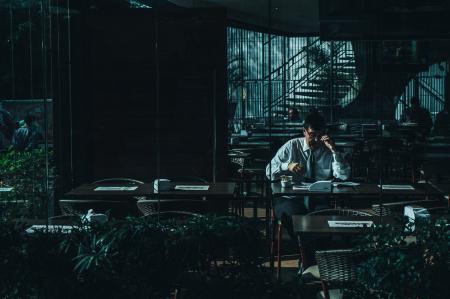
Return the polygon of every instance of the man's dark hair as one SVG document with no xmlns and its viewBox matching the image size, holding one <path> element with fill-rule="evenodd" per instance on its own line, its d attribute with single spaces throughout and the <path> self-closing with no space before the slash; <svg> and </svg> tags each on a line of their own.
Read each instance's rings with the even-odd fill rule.
<svg viewBox="0 0 450 299">
<path fill-rule="evenodd" d="M 314 130 L 317 131 L 325 131 L 326 127 L 326 124 L 324 119 L 318 112 L 314 111 L 314 112 L 308 114 L 305 119 L 304 124 L 304 128 L 307 129 L 309 128 Z"/>
</svg>

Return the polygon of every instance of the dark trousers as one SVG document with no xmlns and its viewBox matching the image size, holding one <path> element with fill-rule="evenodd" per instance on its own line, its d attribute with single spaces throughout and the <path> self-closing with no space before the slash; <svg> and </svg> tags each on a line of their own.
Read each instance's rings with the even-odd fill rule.
<svg viewBox="0 0 450 299">
<path fill-rule="evenodd" d="M 329 208 L 329 202 L 328 198 L 318 198 L 286 196 L 273 199 L 273 206 L 275 217 L 281 220 L 282 225 L 287 231 L 294 242 L 299 241 L 295 235 L 293 230 L 292 215 L 304 215 L 313 211 Z M 312 244 L 313 241 L 308 238 L 302 240 L 302 251 L 306 259 L 304 264 L 311 264 L 316 246 Z M 306 265 L 299 265 L 299 267 L 303 267 Z"/>
<path fill-rule="evenodd" d="M 276 219 L 281 219 L 284 226 L 288 229 L 289 233 L 293 235 L 292 219 L 291 216 L 294 215 L 304 215 L 308 213 L 313 211 L 318 210 L 329 208 L 328 199 L 326 198 L 312 198 L 308 197 L 282 196 L 284 197 L 274 198 L 273 203 L 273 207 Z"/>
</svg>

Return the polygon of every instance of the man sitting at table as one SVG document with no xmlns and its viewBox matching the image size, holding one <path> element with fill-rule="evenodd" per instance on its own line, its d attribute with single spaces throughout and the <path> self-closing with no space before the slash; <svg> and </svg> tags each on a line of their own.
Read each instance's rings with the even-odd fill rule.
<svg viewBox="0 0 450 299">
<path fill-rule="evenodd" d="M 425 108 L 421 107 L 420 99 L 414 95 L 410 100 L 411 104 L 410 108 L 405 109 L 400 119 L 401 122 L 408 122 L 417 123 L 418 129 L 418 133 L 428 135 L 433 125 L 432 119 L 429 111 Z"/>
<path fill-rule="evenodd" d="M 305 118 L 303 133 L 304 137 L 296 138 L 290 140 L 281 147 L 266 168 L 266 176 L 272 180 L 277 180 L 283 175 L 292 175 L 296 181 L 309 181 L 328 180 L 334 177 L 345 181 L 350 176 L 350 168 L 349 164 L 337 150 L 333 140 L 325 132 L 326 124 L 323 118 L 317 111 L 314 111 Z M 273 204 L 276 215 L 279 220 L 282 215 L 289 216 L 297 214 L 304 214 L 308 211 L 314 208 L 308 204 L 309 199 L 306 197 L 304 201 L 297 197 L 288 197 L 275 198 Z M 316 198 L 313 203 L 317 204 L 326 203 L 328 199 L 322 200 Z M 286 220 L 290 221 L 290 216 Z"/>
</svg>

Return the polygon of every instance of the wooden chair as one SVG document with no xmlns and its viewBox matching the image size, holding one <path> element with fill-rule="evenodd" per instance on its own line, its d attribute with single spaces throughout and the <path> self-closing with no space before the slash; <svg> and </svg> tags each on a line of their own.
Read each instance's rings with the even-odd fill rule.
<svg viewBox="0 0 450 299">
<path fill-rule="evenodd" d="M 118 218 L 123 218 L 130 215 L 130 206 L 131 204 L 129 200 L 116 200 L 94 199 L 60 199 L 59 204 L 62 215 L 83 215 L 87 213 L 89 209 L 93 209 L 97 213 L 104 213 L 111 217 Z"/>
<path fill-rule="evenodd" d="M 200 177 L 192 176 L 179 176 L 181 177 L 177 177 L 171 178 L 171 181 L 176 182 L 195 182 L 207 184 L 209 182 L 205 179 Z"/>
<path fill-rule="evenodd" d="M 308 216 L 320 215 L 329 216 L 350 216 L 365 217 L 369 217 L 373 216 L 371 213 L 363 211 L 351 209 L 322 209 L 324 210 L 313 211 L 315 212 L 308 213 Z M 303 245 L 304 241 L 302 241 L 299 235 L 298 241 L 300 249 L 300 255 L 302 266 L 302 268 L 306 268 L 305 271 L 307 271 L 309 267 L 308 262 L 306 251 L 304 246 Z"/>
<path fill-rule="evenodd" d="M 257 168 L 249 168 L 251 154 L 241 151 L 233 150 L 229 152 L 229 156 L 232 168 L 232 175 L 237 183 L 238 193 L 237 202 L 232 207 L 232 211 L 239 215 L 243 216 L 245 203 L 251 201 L 253 202 L 253 212 L 255 219 L 257 215 L 257 203 L 263 200 L 264 194 L 264 183 L 265 169 Z M 251 191 L 251 184 L 253 183 L 262 185 L 261 193 Z"/>
<path fill-rule="evenodd" d="M 93 182 L 91 183 L 94 184 L 98 185 L 103 184 L 114 184 L 121 183 L 129 185 L 140 185 L 145 183 L 139 180 L 128 178 L 103 178 L 105 179 L 100 179 Z"/>
<path fill-rule="evenodd" d="M 283 224 L 281 219 L 277 219 L 273 214 L 274 222 L 276 222 L 276 227 L 274 231 L 276 231 L 276 237 L 272 237 L 271 252 L 275 252 L 274 248 L 276 243 L 277 251 L 277 270 L 276 274 L 278 279 L 280 278 L 281 270 L 281 241 Z M 353 216 L 374 216 L 369 213 L 363 211 L 348 209 L 324 209 L 308 213 L 308 215 L 330 215 Z M 300 256 L 302 267 L 301 272 L 311 272 L 315 273 L 314 269 L 309 269 L 305 267 L 306 263 L 306 259 L 304 250 L 302 246 L 302 242 L 299 237 Z"/>
<path fill-rule="evenodd" d="M 418 205 L 427 208 L 444 206 L 444 202 L 441 200 L 411 200 L 409 201 L 389 202 L 383 203 L 381 208 L 379 204 L 373 204 L 370 213 L 375 216 L 380 216 L 381 213 L 382 216 L 393 215 L 391 214 L 403 215 L 404 211 L 404 207 L 408 205 Z"/>
<path fill-rule="evenodd" d="M 373 215 L 367 212 L 358 210 L 350 209 L 325 209 L 321 210 L 315 211 L 308 213 L 308 215 L 328 215 L 333 216 L 331 215 L 342 216 L 373 216 Z"/>
<path fill-rule="evenodd" d="M 343 294 L 343 289 L 351 286 L 356 279 L 356 267 L 359 261 L 359 257 L 356 252 L 350 249 L 343 249 L 341 250 L 324 250 L 315 252 L 315 256 L 317 261 L 320 277 L 322 284 L 322 290 L 319 294 L 321 298 L 329 299 L 342 298 Z"/>
<path fill-rule="evenodd" d="M 51 225 L 69 225 L 73 224 L 80 223 L 81 219 L 79 215 L 60 215 L 56 216 L 53 216 L 48 218 L 48 224 Z"/>
<path fill-rule="evenodd" d="M 168 214 L 171 212 L 177 212 L 188 213 L 198 215 L 197 213 L 206 212 L 207 208 L 207 203 L 205 200 L 193 199 L 145 199 L 137 201 L 137 207 L 144 217 L 145 216 L 156 215 L 164 212 Z"/>
</svg>

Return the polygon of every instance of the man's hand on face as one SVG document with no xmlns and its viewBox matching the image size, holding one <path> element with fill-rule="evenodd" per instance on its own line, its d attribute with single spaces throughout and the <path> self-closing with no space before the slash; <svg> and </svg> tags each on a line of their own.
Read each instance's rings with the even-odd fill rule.
<svg viewBox="0 0 450 299">
<path fill-rule="evenodd" d="M 303 166 L 299 163 L 289 163 L 288 168 L 289 171 L 297 174 L 300 175 L 303 173 Z"/>
<path fill-rule="evenodd" d="M 328 135 L 323 135 L 325 136 L 322 136 L 320 140 L 321 140 L 330 151 L 334 153 L 336 151 L 336 147 L 334 142 L 333 141 Z"/>
</svg>

